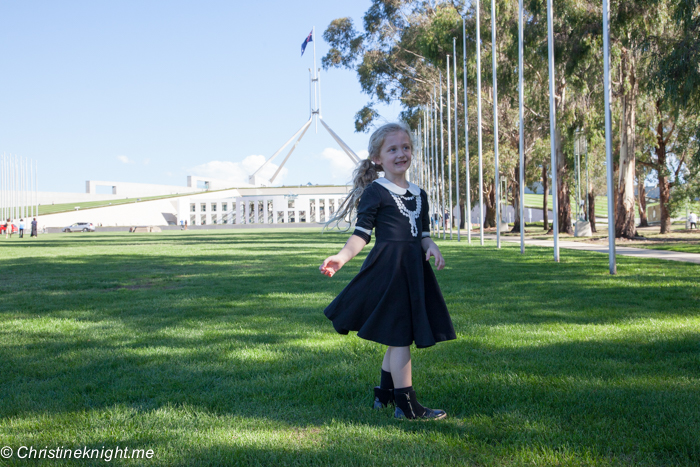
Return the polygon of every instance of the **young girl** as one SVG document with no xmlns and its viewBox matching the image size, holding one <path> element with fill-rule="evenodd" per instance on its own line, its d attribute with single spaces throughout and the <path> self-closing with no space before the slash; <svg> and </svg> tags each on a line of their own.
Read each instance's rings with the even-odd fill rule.
<svg viewBox="0 0 700 467">
<path fill-rule="evenodd" d="M 391 123 L 383 126 L 373 133 L 369 142 L 369 156 L 355 170 L 353 189 L 334 217 L 327 224 L 340 222 L 356 209 L 357 214 L 354 233 L 337 255 L 329 256 L 318 269 L 330 278 L 370 242 L 372 230 L 376 228 L 376 241 L 357 275 L 324 311 L 340 334 L 357 331 L 359 337 L 388 346 L 382 364 L 380 386 L 375 388 L 375 408 L 385 407 L 391 403 L 395 404 L 395 418 L 440 419 L 447 417 L 445 411 L 426 408 L 418 403 L 412 385 L 410 345 L 415 342 L 417 348 L 429 347 L 438 342 L 456 338 L 450 317 L 429 261 L 431 255 L 438 270 L 444 269 L 444 260 L 437 246 L 430 237 L 430 222 L 427 194 L 416 185 L 406 180 L 406 173 L 411 163 L 413 146 L 409 130 L 404 124 Z M 378 172 L 384 172 L 384 177 L 378 178 Z"/>
</svg>

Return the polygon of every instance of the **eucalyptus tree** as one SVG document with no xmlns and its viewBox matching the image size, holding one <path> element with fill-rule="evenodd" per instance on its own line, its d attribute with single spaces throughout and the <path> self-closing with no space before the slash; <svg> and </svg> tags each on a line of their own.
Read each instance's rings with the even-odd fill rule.
<svg viewBox="0 0 700 467">
<path fill-rule="evenodd" d="M 447 54 L 452 54 L 453 37 L 458 38 L 458 55 L 462 56 L 462 16 L 467 18 L 467 47 L 471 52 L 476 43 L 473 5 L 442 2 L 399 0 L 374 0 L 364 16 L 362 31 L 358 31 L 350 18 L 340 18 L 332 21 L 324 33 L 324 38 L 332 47 L 322 61 L 324 67 L 343 67 L 356 71 L 363 92 L 370 96 L 370 102 L 357 112 L 355 120 L 356 131 L 364 132 L 369 131 L 373 123 L 379 116 L 375 109 L 376 102 L 390 103 L 399 100 L 404 108 L 400 117 L 415 127 L 421 105 L 428 101 L 434 85 L 438 87 L 439 71 L 445 68 Z M 485 226 L 495 225 L 495 201 L 493 197 L 493 168 L 489 151 L 484 149 L 484 189 L 486 213 Z M 475 101 L 472 96 L 470 100 L 469 119 L 469 129 L 476 129 L 475 113 L 473 108 Z M 469 82 L 474 83 L 474 66 L 472 51 L 469 64 Z M 463 92 L 463 80 L 462 67 L 457 66 L 459 93 Z M 490 87 L 487 83 L 489 74 L 485 74 L 483 85 L 486 96 L 490 96 Z M 484 125 L 484 141 L 493 130 L 488 125 Z M 460 149 L 465 147 L 463 135 L 458 135 Z M 458 111 L 463 116 L 463 102 L 457 101 Z M 462 164 L 461 170 L 465 170 L 464 157 L 460 157 Z M 472 144 L 470 150 L 475 151 L 476 145 Z M 476 163 L 470 166 L 476 172 Z M 488 29 L 481 34 L 486 38 Z"/>
<path fill-rule="evenodd" d="M 643 107 L 650 123 L 645 129 L 646 143 L 640 155 L 640 164 L 654 171 L 656 175 L 659 191 L 659 200 L 661 215 L 660 233 L 670 233 L 672 216 L 675 208 L 682 204 L 690 193 L 688 189 L 700 175 L 699 168 L 694 157 L 700 149 L 698 140 L 695 136 L 700 124 L 700 115 L 686 108 L 679 108 L 669 99 L 658 96 Z"/>
<path fill-rule="evenodd" d="M 661 213 L 661 233 L 670 232 L 672 212 L 689 197 L 694 199 L 700 195 L 698 179 L 700 175 L 700 65 L 700 0 L 654 0 L 655 9 L 663 11 L 667 19 L 664 30 L 649 36 L 644 44 L 651 52 L 646 63 L 651 70 L 647 91 L 650 95 L 647 114 L 651 116 L 650 121 L 646 126 L 648 136 L 642 164 L 656 172 L 659 190 L 659 201 Z"/>
</svg>

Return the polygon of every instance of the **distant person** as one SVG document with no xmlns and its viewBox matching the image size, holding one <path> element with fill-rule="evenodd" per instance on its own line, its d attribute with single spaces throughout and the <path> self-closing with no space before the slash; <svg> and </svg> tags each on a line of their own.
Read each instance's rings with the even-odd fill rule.
<svg viewBox="0 0 700 467">
<path fill-rule="evenodd" d="M 448 209 L 445 209 L 444 213 L 445 225 L 446 226 L 450 225 L 449 224 L 450 218 L 450 214 Z"/>
<path fill-rule="evenodd" d="M 184 230 L 184 220 L 181 219 L 180 221 L 181 229 L 182 230 Z"/>
<path fill-rule="evenodd" d="M 691 212 L 689 215 L 689 217 L 690 229 L 692 230 L 694 226 L 696 230 L 697 228 L 697 216 L 695 213 Z"/>
<path fill-rule="evenodd" d="M 186 230 L 188 229 L 188 222 L 189 221 L 185 220 L 184 227 L 185 231 Z"/>
<path fill-rule="evenodd" d="M 38 237 L 38 225 L 36 217 L 35 219 L 34 217 L 31 223 L 31 230 L 30 237 Z"/>
<path fill-rule="evenodd" d="M 12 230 L 12 224 L 9 218 L 7 218 L 5 225 L 6 239 L 11 238 Z"/>
<path fill-rule="evenodd" d="M 20 219 L 19 228 L 19 238 L 23 238 L 24 228 L 25 227 L 24 220 L 23 218 Z"/>
</svg>

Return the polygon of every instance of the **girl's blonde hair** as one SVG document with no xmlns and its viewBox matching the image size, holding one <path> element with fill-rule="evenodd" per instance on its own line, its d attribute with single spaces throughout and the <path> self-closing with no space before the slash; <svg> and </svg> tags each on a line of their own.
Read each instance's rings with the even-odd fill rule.
<svg viewBox="0 0 700 467">
<path fill-rule="evenodd" d="M 413 139 L 409 128 L 404 122 L 395 122 L 386 124 L 377 129 L 370 137 L 368 147 L 368 157 L 360 162 L 353 172 L 353 187 L 332 218 L 325 223 L 324 230 L 330 227 L 335 227 L 340 228 L 340 223 L 344 221 L 348 223 L 348 227 L 343 230 L 348 230 L 355 223 L 357 207 L 365 188 L 379 177 L 379 172 L 383 172 L 383 168 L 373 161 L 379 158 L 380 152 L 386 138 L 389 134 L 400 131 L 404 132 L 408 135 L 411 147 L 411 152 L 413 152 Z"/>
</svg>

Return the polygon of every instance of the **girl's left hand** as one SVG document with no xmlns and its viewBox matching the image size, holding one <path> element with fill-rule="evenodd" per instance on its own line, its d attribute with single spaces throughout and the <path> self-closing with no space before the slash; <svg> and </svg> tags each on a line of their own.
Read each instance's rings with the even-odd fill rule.
<svg viewBox="0 0 700 467">
<path fill-rule="evenodd" d="M 439 250 L 438 246 L 432 241 L 426 250 L 426 261 L 430 261 L 429 260 L 432 255 L 435 259 L 434 263 L 437 269 L 438 270 L 442 270 L 445 265 L 445 261 Z"/>
</svg>

